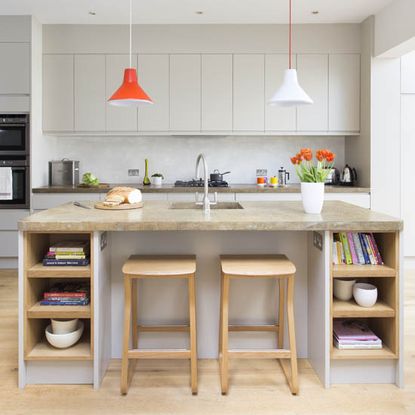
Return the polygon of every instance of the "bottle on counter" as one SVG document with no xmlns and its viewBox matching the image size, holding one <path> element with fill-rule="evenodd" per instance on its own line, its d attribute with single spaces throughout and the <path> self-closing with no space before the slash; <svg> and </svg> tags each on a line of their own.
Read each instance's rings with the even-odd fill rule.
<svg viewBox="0 0 415 415">
<path fill-rule="evenodd" d="M 143 185 L 150 185 L 151 183 L 148 172 L 148 159 L 145 159 L 145 175 L 143 181 Z"/>
</svg>

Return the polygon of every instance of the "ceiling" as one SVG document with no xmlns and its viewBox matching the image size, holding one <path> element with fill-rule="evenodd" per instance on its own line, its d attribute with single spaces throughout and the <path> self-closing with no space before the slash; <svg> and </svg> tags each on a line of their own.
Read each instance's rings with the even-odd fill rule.
<svg viewBox="0 0 415 415">
<path fill-rule="evenodd" d="M 242 24 L 251 23 L 263 24 L 268 23 L 286 23 L 287 19 L 288 0 L 133 0 L 134 18 L 134 23 L 159 24 L 191 24 L 238 23 Z M 28 14 L 36 16 L 41 23 L 92 24 L 113 24 L 128 23 L 129 0 L 0 0 L 0 15 L 15 14 Z M 375 14 L 393 0 L 293 0 L 293 22 L 298 23 L 350 23 L 360 22 L 370 15 Z M 89 14 L 90 11 L 96 12 L 95 16 Z M 196 14 L 200 10 L 204 14 Z M 316 10 L 319 14 L 312 14 Z"/>
</svg>

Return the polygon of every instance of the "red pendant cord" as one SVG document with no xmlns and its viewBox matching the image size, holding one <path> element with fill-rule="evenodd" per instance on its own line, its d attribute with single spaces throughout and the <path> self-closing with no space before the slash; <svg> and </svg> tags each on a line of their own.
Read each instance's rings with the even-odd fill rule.
<svg viewBox="0 0 415 415">
<path fill-rule="evenodd" d="M 289 69 L 292 69 L 292 0 L 289 0 Z"/>
</svg>

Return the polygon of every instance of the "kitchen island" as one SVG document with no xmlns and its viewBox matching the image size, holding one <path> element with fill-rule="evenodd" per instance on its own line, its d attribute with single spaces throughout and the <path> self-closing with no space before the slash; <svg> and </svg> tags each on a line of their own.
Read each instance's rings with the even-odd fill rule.
<svg viewBox="0 0 415 415">
<path fill-rule="evenodd" d="M 212 209 L 208 214 L 186 203 L 175 205 L 166 201 L 147 201 L 143 209 L 124 211 L 106 211 L 82 208 L 67 204 L 32 215 L 19 222 L 19 383 L 21 387 L 34 383 L 87 383 L 99 388 L 111 358 L 119 358 L 121 353 L 123 296 L 122 263 L 132 254 L 195 254 L 197 259 L 198 358 L 217 358 L 219 311 L 220 254 L 285 253 L 296 264 L 295 314 L 299 358 L 307 358 L 325 387 L 338 383 L 394 383 L 402 387 L 402 320 L 401 233 L 403 225 L 400 220 L 346 203 L 331 201 L 326 202 L 321 216 L 304 214 L 301 202 L 247 202 L 224 204 L 224 209 Z M 181 324 L 186 318 L 185 289 L 178 281 L 147 281 L 140 287 L 139 318 L 141 323 Z M 275 282 L 266 280 L 260 282 L 236 281 L 231 293 L 230 320 L 254 324 L 260 322 L 273 323 L 277 307 Z M 331 251 L 334 231 L 373 232 L 385 263 L 381 266 L 333 265 Z M 344 317 L 368 319 L 370 326 L 383 339 L 383 348 L 379 350 L 338 350 L 332 346 L 332 319 Z M 91 285 L 91 305 L 73 309 L 42 306 L 38 304 L 40 294 L 53 281 L 73 278 L 89 280 Z M 50 243 L 63 239 L 89 240 L 91 245 L 91 264 L 85 267 L 43 267 L 40 262 Z M 52 349 L 43 338 L 44 328 L 51 317 L 78 317 L 85 320 L 87 329 L 80 343 L 67 350 Z M 351 277 L 375 283 L 379 290 L 379 300 L 375 307 L 366 309 L 351 302 L 332 300 L 332 281 L 339 277 Z M 173 333 L 143 333 L 140 337 L 140 347 L 180 348 L 187 346 L 182 338 Z M 231 339 L 231 346 L 254 348 L 274 348 L 275 339 L 267 334 L 236 333 Z M 85 202 L 92 208 L 95 202 Z"/>
</svg>

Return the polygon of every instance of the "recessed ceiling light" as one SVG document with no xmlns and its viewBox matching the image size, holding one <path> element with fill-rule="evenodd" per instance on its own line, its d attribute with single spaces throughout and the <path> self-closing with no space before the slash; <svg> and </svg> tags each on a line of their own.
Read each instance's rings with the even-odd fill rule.
<svg viewBox="0 0 415 415">
<path fill-rule="evenodd" d="M 314 10 L 313 9 L 312 14 L 315 15 L 319 14 L 319 11 L 318 10 Z"/>
<path fill-rule="evenodd" d="M 88 14 L 92 16 L 95 16 L 96 14 L 96 12 L 94 11 L 89 11 Z"/>
<path fill-rule="evenodd" d="M 195 14 L 201 15 L 205 12 L 202 11 L 196 11 Z"/>
</svg>

